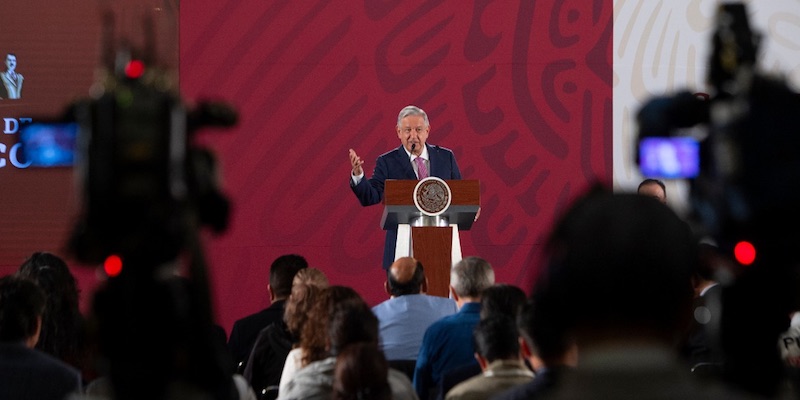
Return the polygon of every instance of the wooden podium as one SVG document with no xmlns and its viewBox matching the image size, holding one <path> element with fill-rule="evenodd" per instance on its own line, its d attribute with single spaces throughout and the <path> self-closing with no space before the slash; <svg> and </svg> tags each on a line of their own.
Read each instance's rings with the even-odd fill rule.
<svg viewBox="0 0 800 400">
<path fill-rule="evenodd" d="M 428 282 L 428 294 L 444 297 L 449 297 L 450 268 L 462 258 L 458 230 L 470 230 L 480 207 L 480 189 L 478 180 L 451 180 L 445 181 L 451 192 L 450 206 L 437 217 L 428 217 L 415 206 L 414 191 L 418 181 L 414 180 L 386 180 L 384 190 L 384 210 L 381 222 L 382 229 L 397 229 L 398 234 L 395 259 L 405 256 L 412 256 L 423 264 Z"/>
</svg>

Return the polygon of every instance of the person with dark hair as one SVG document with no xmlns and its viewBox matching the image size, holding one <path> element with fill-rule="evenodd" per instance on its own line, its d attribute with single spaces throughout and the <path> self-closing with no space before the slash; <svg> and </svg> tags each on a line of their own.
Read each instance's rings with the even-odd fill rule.
<svg viewBox="0 0 800 400">
<path fill-rule="evenodd" d="M 378 205 L 383 200 L 385 181 L 391 179 L 420 180 L 429 177 L 436 177 L 446 180 L 458 180 L 462 178 L 453 152 L 449 149 L 427 143 L 431 126 L 427 113 L 416 106 L 410 105 L 403 108 L 398 114 L 395 129 L 402 146 L 378 156 L 371 178 L 366 179 L 363 167 L 364 162 L 353 149 L 349 149 L 349 159 L 351 168 L 350 187 L 362 206 Z M 382 265 L 387 270 L 395 258 L 397 231 L 396 227 L 386 230 L 386 237 Z"/>
<path fill-rule="evenodd" d="M 613 194 L 600 189 L 592 191 L 575 202 L 555 226 L 547 242 L 547 266 L 534 291 L 537 313 L 542 312 L 543 322 L 574 336 L 580 354 L 580 361 L 574 373 L 551 393 L 556 398 L 707 398 L 711 393 L 701 388 L 678 359 L 675 344 L 687 326 L 693 298 L 691 274 L 697 261 L 697 241 L 687 225 L 669 208 L 637 194 Z"/>
<path fill-rule="evenodd" d="M 480 302 L 481 304 L 480 319 L 482 320 L 492 317 L 505 317 L 514 321 L 519 310 L 525 302 L 526 296 L 523 290 L 517 286 L 506 284 L 496 284 L 483 291 Z M 482 367 L 479 363 L 471 362 L 454 368 L 453 368 L 443 374 L 438 385 L 437 394 L 437 399 L 443 400 L 448 392 L 454 387 L 460 383 L 472 377 L 479 376 L 483 371 Z"/>
<path fill-rule="evenodd" d="M 402 257 L 395 261 L 389 268 L 384 288 L 391 298 L 373 307 L 372 310 L 379 320 L 380 344 L 388 360 L 408 360 L 411 364 L 415 363 L 425 330 L 434 322 L 448 315 L 456 314 L 457 310 L 455 301 L 451 299 L 426 295 L 427 283 L 422 263 L 411 257 Z M 413 375 L 413 366 L 410 371 Z"/>
<path fill-rule="evenodd" d="M 84 370 L 86 359 L 84 348 L 84 319 L 80 312 L 79 305 L 79 291 L 75 279 L 66 263 L 63 259 L 51 253 L 45 252 L 35 252 L 21 264 L 15 275 L 35 281 L 46 294 L 46 306 L 44 312 L 41 332 L 36 348 L 49 354 L 67 363 L 80 370 Z"/>
<path fill-rule="evenodd" d="M 489 398 L 492 394 L 529 381 L 534 377 L 533 372 L 525 366 L 521 357 L 517 331 L 514 320 L 504 315 L 498 315 L 481 320 L 475 328 L 473 340 L 476 351 L 475 356 L 482 370 L 481 374 L 460 383 L 447 392 L 445 400 L 484 400 Z"/>
<path fill-rule="evenodd" d="M 663 204 L 667 203 L 666 187 L 663 181 L 656 179 L 644 179 L 639 185 L 637 189 L 637 194 L 648 196 L 654 198 Z"/>
<path fill-rule="evenodd" d="M 459 307 L 458 313 L 443 318 L 432 324 L 425 332 L 415 368 L 413 382 L 420 399 L 427 400 L 431 394 L 435 394 L 437 385 L 444 373 L 459 366 L 476 362 L 473 356 L 472 336 L 474 328 L 480 319 L 481 301 L 483 292 L 494 284 L 495 276 L 491 264 L 480 257 L 473 256 L 464 258 L 452 267 L 450 281 L 450 292 Z"/>
<path fill-rule="evenodd" d="M 317 301 L 323 289 L 328 287 L 329 283 L 327 277 L 317 268 L 306 268 L 299 271 L 293 279 L 291 293 L 286 301 L 283 319 L 265 328 L 260 332 L 253 349 L 244 372 L 244 376 L 258 393 L 269 394 L 268 398 L 276 397 L 283 372 L 288 369 L 292 375 L 299 366 L 302 351 L 299 347 L 299 340 L 302 328 L 307 320 L 309 310 Z"/>
<path fill-rule="evenodd" d="M 291 292 L 293 279 L 297 272 L 308 267 L 308 263 L 302 256 L 294 254 L 281 255 L 271 263 L 269 274 L 269 282 L 266 287 L 271 305 L 267 308 L 238 320 L 233 325 L 228 344 L 235 362 L 241 364 L 239 368 L 243 372 L 247 360 L 260 331 L 276 321 L 280 321 L 283 317 L 285 301 Z"/>
<path fill-rule="evenodd" d="M 694 299 L 692 307 L 690 327 L 681 344 L 681 351 L 692 369 L 699 368 L 707 375 L 716 375 L 721 372 L 722 364 L 722 357 L 718 339 L 721 320 L 723 287 L 717 281 L 716 275 L 717 269 L 723 270 L 724 261 L 717 247 L 711 243 L 701 242 L 698 246 L 699 261 L 692 273 L 691 279 L 694 290 Z"/>
<path fill-rule="evenodd" d="M 154 306 L 149 315 L 145 315 L 122 311 L 120 303 L 126 301 L 107 286 L 100 287 L 96 293 L 91 325 L 96 328 L 94 338 L 99 346 L 100 375 L 91 380 L 85 388 L 85 396 L 73 398 L 69 400 L 107 400 L 136 397 L 142 393 L 131 396 L 129 385 L 137 390 L 148 387 L 138 382 L 147 378 L 166 379 L 160 383 L 153 383 L 153 389 L 166 383 L 166 397 L 176 396 L 177 391 L 186 396 L 217 391 L 225 392 L 224 399 L 255 400 L 255 394 L 245 379 L 239 373 L 233 373 L 226 343 L 225 330 L 211 320 L 201 321 L 187 316 L 188 305 L 197 290 L 197 281 L 188 276 L 165 274 L 146 291 Z M 131 327 L 122 325 L 132 322 L 125 316 L 140 315 L 168 333 L 154 338 L 149 335 L 159 330 L 145 324 L 147 333 L 133 336 L 132 340 L 120 341 L 120 331 Z M 116 359 L 121 353 L 117 346 L 133 350 L 136 354 L 145 355 L 142 359 Z M 147 374 L 129 366 L 146 364 Z M 159 395 L 156 390 L 147 393 L 149 398 L 158 399 Z M 186 357 L 195 358 L 179 363 L 173 363 L 172 358 L 181 359 Z M 209 381 L 218 384 L 218 388 L 204 387 Z M 116 385 L 112 380 L 112 374 L 116 374 Z M 124 375 L 126 380 L 120 380 L 119 375 Z M 224 378 L 215 375 L 224 374 Z"/>
<path fill-rule="evenodd" d="M 517 286 L 506 284 L 496 284 L 484 290 L 481 299 L 481 319 L 485 319 L 491 316 L 506 316 L 514 321 L 519 311 L 526 301 L 526 295 L 524 291 Z"/>
<path fill-rule="evenodd" d="M 392 400 L 392 391 L 386 378 L 389 372 L 389 366 L 383 352 L 373 343 L 361 342 L 348 345 L 337 355 L 333 384 L 333 400 Z"/>
<path fill-rule="evenodd" d="M 556 324 L 548 323 L 548 318 L 543 311 L 539 312 L 536 308 L 534 300 L 530 299 L 523 304 L 517 317 L 517 326 L 520 336 L 519 340 L 521 354 L 535 370 L 535 378 L 529 382 L 519 385 L 492 397 L 491 400 L 525 400 L 541 398 L 558 385 L 563 379 L 574 371 L 578 361 L 578 350 L 572 338 Z"/>
<path fill-rule="evenodd" d="M 330 399 L 334 394 L 334 375 L 336 367 L 337 356 L 349 346 L 358 343 L 366 343 L 376 346 L 378 341 L 378 320 L 360 296 L 348 297 L 345 288 L 333 286 L 328 291 L 328 295 L 323 297 L 320 303 L 328 303 L 315 307 L 315 311 L 326 310 L 328 314 L 315 314 L 325 322 L 314 328 L 325 327 L 325 357 L 311 362 L 296 372 L 286 387 L 279 392 L 278 400 L 321 399 Z M 412 400 L 417 398 L 410 381 L 403 373 L 389 368 L 386 374 L 377 378 L 386 380 L 391 390 L 392 398 L 396 400 Z"/>
<path fill-rule="evenodd" d="M 45 293 L 32 281 L 18 276 L 6 276 L 0 279 L 0 399 L 29 400 L 54 399 L 63 399 L 70 395 L 82 391 L 81 373 L 76 369 L 48 354 L 34 349 L 40 335 L 46 303 Z"/>
</svg>

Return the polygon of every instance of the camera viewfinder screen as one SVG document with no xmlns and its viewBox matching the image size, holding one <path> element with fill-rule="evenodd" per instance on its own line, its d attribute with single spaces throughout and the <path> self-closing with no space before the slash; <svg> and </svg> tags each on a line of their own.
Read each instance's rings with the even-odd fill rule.
<svg viewBox="0 0 800 400">
<path fill-rule="evenodd" d="M 28 162 L 31 167 L 64 167 L 73 165 L 78 127 L 76 123 L 31 123 L 20 130 L 20 139 L 24 162 Z"/>
<path fill-rule="evenodd" d="M 673 137 L 665 138 L 659 137 L 642 139 L 639 148 L 640 170 L 643 176 L 649 177 L 670 179 L 693 178 L 699 174 L 699 144 L 695 139 L 688 137 Z"/>
</svg>

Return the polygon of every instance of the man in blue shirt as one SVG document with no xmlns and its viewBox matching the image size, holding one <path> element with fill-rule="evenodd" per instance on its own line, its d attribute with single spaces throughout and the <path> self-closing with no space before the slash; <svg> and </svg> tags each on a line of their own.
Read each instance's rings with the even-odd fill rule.
<svg viewBox="0 0 800 400">
<path fill-rule="evenodd" d="M 427 283 L 422 264 L 412 257 L 401 257 L 390 266 L 384 288 L 391 298 L 377 305 L 372 309 L 379 321 L 379 326 L 381 346 L 388 360 L 416 360 L 425 330 L 438 319 L 457 313 L 457 307 L 454 300 L 448 298 L 426 295 Z"/>
<path fill-rule="evenodd" d="M 450 291 L 459 308 L 459 312 L 441 319 L 430 326 L 425 332 L 414 372 L 414 386 L 421 400 L 429 400 L 430 389 L 436 386 L 443 373 L 455 367 L 470 363 L 475 363 L 472 338 L 474 329 L 480 319 L 480 303 L 482 291 L 495 283 L 494 271 L 488 262 L 478 257 L 468 257 L 458 262 L 452 269 Z"/>
</svg>

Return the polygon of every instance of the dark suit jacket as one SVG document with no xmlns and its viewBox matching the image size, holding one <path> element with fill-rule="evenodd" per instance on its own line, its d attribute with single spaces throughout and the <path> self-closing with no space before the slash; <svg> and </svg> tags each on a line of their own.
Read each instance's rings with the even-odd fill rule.
<svg viewBox="0 0 800 400">
<path fill-rule="evenodd" d="M 719 338 L 712 335 L 719 329 L 721 316 L 722 295 L 723 289 L 722 285 L 717 284 L 708 289 L 704 295 L 695 299 L 693 303 L 693 316 L 689 331 L 684 340 L 682 349 L 683 354 L 687 359 L 691 366 L 706 363 L 718 364 L 722 362 L 719 346 Z M 705 324 L 701 324 L 695 319 L 699 316 L 708 317 L 709 319 Z M 703 307 L 705 311 L 698 313 L 699 307 Z"/>
<path fill-rule="evenodd" d="M 49 399 L 63 399 L 69 394 L 82 392 L 81 375 L 78 370 L 55 358 L 40 351 L 28 348 L 21 344 L 0 343 L 0 399 L 30 400 Z"/>
<path fill-rule="evenodd" d="M 371 178 L 361 180 L 358 185 L 353 185 L 350 178 L 350 186 L 363 207 L 380 203 L 383 199 L 384 191 L 384 184 L 387 179 L 417 180 L 409 156 L 401 145 L 400 147 L 383 154 L 377 158 L 376 165 Z M 426 144 L 428 152 L 430 169 L 429 175 L 447 180 L 461 179 L 461 174 L 452 151 L 439 146 Z M 397 229 L 387 229 L 383 260 L 383 268 L 387 269 L 394 260 L 394 254 L 397 237 Z"/>
<path fill-rule="evenodd" d="M 280 320 L 270 325 L 259 333 L 246 364 L 243 375 L 257 393 L 271 386 L 279 385 L 286 359 L 293 346 L 294 341 L 284 321 Z"/>
<path fill-rule="evenodd" d="M 247 361 L 253 346 L 260 331 L 274 322 L 282 320 L 284 311 L 285 300 L 276 301 L 267 308 L 259 312 L 243 318 L 235 322 L 228 342 L 228 346 L 236 363 Z"/>
</svg>

